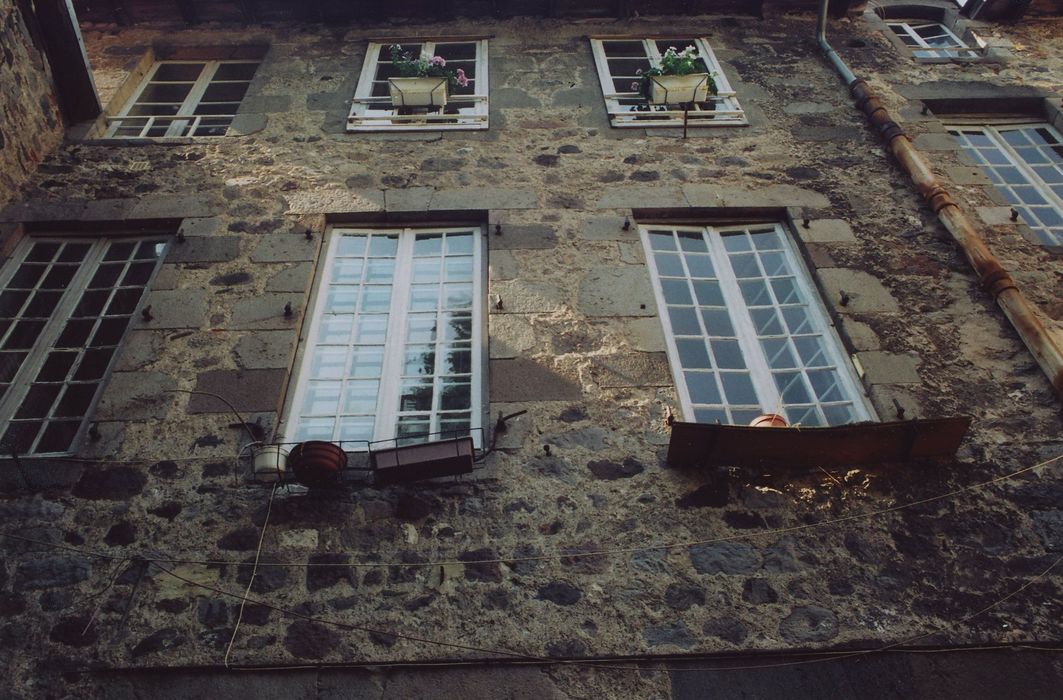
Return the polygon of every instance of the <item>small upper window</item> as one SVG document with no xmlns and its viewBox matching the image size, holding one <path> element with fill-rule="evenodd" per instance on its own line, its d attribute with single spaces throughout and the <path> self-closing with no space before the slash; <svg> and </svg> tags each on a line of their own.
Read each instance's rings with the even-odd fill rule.
<svg viewBox="0 0 1063 700">
<path fill-rule="evenodd" d="M 347 131 L 400 130 L 488 129 L 488 61 L 487 40 L 459 41 L 443 40 L 394 44 L 373 42 L 368 45 L 365 62 L 352 103 L 347 125 Z M 432 66 L 431 74 L 422 80 L 431 84 L 426 87 L 409 79 L 417 77 L 413 71 L 402 72 L 394 59 L 408 64 L 420 61 Z"/>
<path fill-rule="evenodd" d="M 161 238 L 131 239 L 127 238 L 101 239 L 42 237 L 24 239 L 0 273 L 0 425 L 4 425 L 2 442 L 5 451 L 23 454 L 63 454 L 72 451 L 96 401 L 122 341 L 161 260 L 166 241 Z"/>
<path fill-rule="evenodd" d="M 790 425 L 817 426 L 845 424 L 870 419 L 847 359 L 781 225 L 767 224 L 751 226 L 706 227 L 649 225 L 640 227 L 668 346 L 669 357 L 685 417 L 692 422 L 746 425 L 763 413 L 784 413 Z"/>
<path fill-rule="evenodd" d="M 978 163 L 997 189 L 1019 213 L 1043 245 L 1063 246 L 1063 136 L 1048 124 L 1034 123 L 1030 124 L 959 126 L 949 129 L 966 153 Z"/>
<path fill-rule="evenodd" d="M 117 116 L 109 118 L 106 138 L 224 137 L 238 110 L 259 65 L 258 61 L 160 61 L 153 65 L 143 82 Z"/>
<path fill-rule="evenodd" d="M 615 127 L 681 126 L 686 122 L 700 126 L 730 126 L 747 124 L 745 115 L 728 80 L 707 41 L 699 39 L 590 39 L 611 123 Z M 667 92 L 652 93 L 652 81 L 643 77 L 647 70 L 661 66 L 662 58 L 670 48 L 678 52 L 686 51 L 688 47 L 693 47 L 692 52 L 708 76 L 708 91 L 696 95 L 696 100 L 683 102 L 667 102 Z"/>
<path fill-rule="evenodd" d="M 978 50 L 969 48 L 961 39 L 943 24 L 934 22 L 896 21 L 888 21 L 888 26 L 912 52 L 913 56 L 918 59 L 935 59 L 978 58 L 982 55 Z"/>
</svg>

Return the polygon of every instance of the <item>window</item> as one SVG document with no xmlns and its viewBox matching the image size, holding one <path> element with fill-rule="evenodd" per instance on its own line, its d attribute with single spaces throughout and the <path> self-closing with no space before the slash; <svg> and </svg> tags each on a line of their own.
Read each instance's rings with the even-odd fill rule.
<svg viewBox="0 0 1063 700">
<path fill-rule="evenodd" d="M 935 22 L 891 21 L 886 24 L 912 52 L 913 57 L 921 59 L 976 58 L 982 56 L 978 50 L 971 49 L 955 34 L 944 25 Z"/>
<path fill-rule="evenodd" d="M 131 138 L 216 137 L 225 135 L 236 114 L 259 64 L 255 61 L 162 61 L 154 64 L 142 84 L 118 115 L 110 118 L 106 138 Z"/>
<path fill-rule="evenodd" d="M 762 413 L 784 413 L 790 425 L 817 426 L 843 424 L 870 419 L 847 360 L 781 226 L 774 224 L 730 227 L 640 226 L 668 345 L 669 356 L 685 417 L 695 422 L 745 425 Z"/>
<path fill-rule="evenodd" d="M 388 79 L 401 76 L 391 63 L 390 43 L 370 43 L 348 119 L 347 131 L 437 129 L 488 129 L 488 63 L 487 40 L 469 41 L 444 41 L 402 42 L 401 49 L 411 55 L 442 56 L 446 61 L 446 68 L 455 71 L 462 69 L 468 81 L 466 86 L 452 85 L 448 87 L 449 96 L 445 107 L 397 107 L 392 104 Z"/>
<path fill-rule="evenodd" d="M 4 451 L 22 454 L 60 454 L 71 452 L 95 403 L 127 329 L 162 258 L 166 240 L 160 237 L 137 239 L 87 239 L 44 236 L 24 239 L 0 274 L 0 424 L 5 425 L 2 441 Z"/>
<path fill-rule="evenodd" d="M 643 71 L 659 64 L 662 55 L 671 45 L 681 50 L 687 46 L 696 47 L 707 72 L 711 74 L 717 86 L 718 94 L 705 103 L 696 103 L 686 116 L 690 123 L 702 126 L 730 126 L 747 124 L 745 116 L 727 79 L 708 43 L 703 39 L 590 39 L 611 123 L 616 127 L 682 126 L 684 118 L 683 105 L 651 105 L 638 89 L 637 84 Z"/>
<path fill-rule="evenodd" d="M 346 451 L 366 450 L 370 441 L 396 441 L 398 445 L 470 434 L 479 446 L 483 405 L 483 242 L 479 228 L 384 230 L 334 229 L 330 234 L 298 377 L 292 396 L 285 436 L 291 441 L 320 440 L 342 443 Z"/>
<path fill-rule="evenodd" d="M 1043 245 L 1063 246 L 1063 139 L 1058 131 L 1045 123 L 1027 124 L 968 126 L 957 126 L 949 129 L 968 155 L 978 163 L 995 186 L 1022 217 Z"/>
</svg>

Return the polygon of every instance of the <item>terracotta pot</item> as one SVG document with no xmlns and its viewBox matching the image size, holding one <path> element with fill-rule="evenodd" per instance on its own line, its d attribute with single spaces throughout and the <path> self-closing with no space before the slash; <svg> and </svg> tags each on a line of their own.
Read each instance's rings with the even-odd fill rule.
<svg viewBox="0 0 1063 700">
<path fill-rule="evenodd" d="M 308 486 L 324 485 L 336 482 L 341 472 L 347 465 L 347 454 L 343 449 L 333 443 L 322 441 L 308 441 L 297 445 L 291 450 L 288 460 L 297 480 Z"/>
<path fill-rule="evenodd" d="M 749 423 L 749 427 L 788 427 L 788 424 L 786 420 L 782 415 L 773 413 L 767 413 L 759 416 Z"/>
<path fill-rule="evenodd" d="M 287 449 L 278 445 L 262 445 L 252 449 L 254 478 L 259 481 L 268 482 L 278 481 L 284 478 L 289 454 Z"/>
</svg>

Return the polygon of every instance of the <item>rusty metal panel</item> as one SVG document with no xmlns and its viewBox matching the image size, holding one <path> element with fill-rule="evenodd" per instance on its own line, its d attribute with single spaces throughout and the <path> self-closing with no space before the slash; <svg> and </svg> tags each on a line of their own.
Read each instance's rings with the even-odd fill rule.
<svg viewBox="0 0 1063 700">
<path fill-rule="evenodd" d="M 371 465 L 374 470 L 374 485 L 384 485 L 424 480 L 433 478 L 472 473 L 475 448 L 471 436 L 454 439 L 418 444 L 375 451 L 371 452 Z"/>
<path fill-rule="evenodd" d="M 783 468 L 854 467 L 923 460 L 944 460 L 953 458 L 970 424 L 969 416 L 882 423 L 871 423 L 821 428 L 770 428 L 690 423 L 673 424 L 668 454 L 668 465 L 681 468 L 725 466 Z"/>
</svg>

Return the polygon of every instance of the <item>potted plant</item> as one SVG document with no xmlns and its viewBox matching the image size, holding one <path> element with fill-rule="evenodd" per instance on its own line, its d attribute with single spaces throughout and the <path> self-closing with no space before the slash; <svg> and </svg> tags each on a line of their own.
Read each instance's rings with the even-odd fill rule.
<svg viewBox="0 0 1063 700">
<path fill-rule="evenodd" d="M 711 109 L 714 104 L 709 99 L 709 95 L 717 95 L 717 87 L 712 74 L 705 71 L 705 65 L 694 46 L 688 46 L 680 52 L 674 47 L 669 47 L 662 56 L 659 64 L 640 73 L 641 80 L 632 84 L 632 89 L 645 95 L 650 104 L 670 104 L 709 103 Z"/>
<path fill-rule="evenodd" d="M 469 81 L 462 68 L 453 71 L 446 68 L 446 60 L 439 55 L 429 56 L 422 54 L 415 59 L 409 51 L 404 51 L 400 45 L 394 44 L 390 46 L 391 62 L 401 77 L 389 78 L 389 89 L 394 107 L 415 107 L 434 106 L 442 108 L 446 105 L 448 96 L 448 87 L 453 86 L 467 87 Z"/>
</svg>

